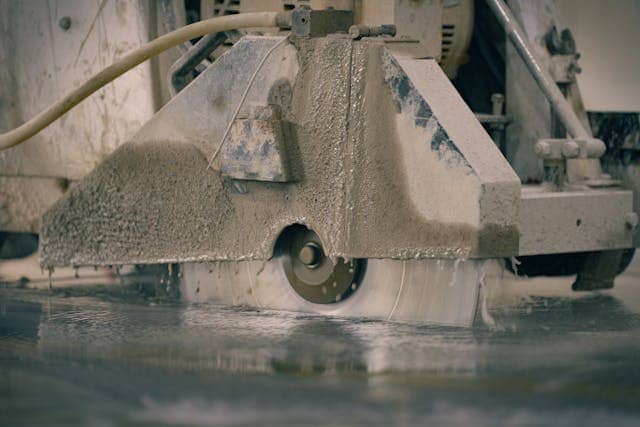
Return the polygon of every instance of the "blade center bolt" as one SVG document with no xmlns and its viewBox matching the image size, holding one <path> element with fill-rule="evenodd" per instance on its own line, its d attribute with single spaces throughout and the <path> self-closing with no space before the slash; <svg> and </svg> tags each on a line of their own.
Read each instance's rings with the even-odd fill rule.
<svg viewBox="0 0 640 427">
<path fill-rule="evenodd" d="M 316 268 L 319 264 L 322 257 L 322 250 L 319 245 L 313 242 L 307 242 L 300 250 L 298 255 L 298 259 L 309 268 Z"/>
</svg>

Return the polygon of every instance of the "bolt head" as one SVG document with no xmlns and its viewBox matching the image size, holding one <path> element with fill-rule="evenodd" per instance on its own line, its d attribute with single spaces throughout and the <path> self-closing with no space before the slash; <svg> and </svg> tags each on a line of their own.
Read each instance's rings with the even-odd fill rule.
<svg viewBox="0 0 640 427">
<path fill-rule="evenodd" d="M 580 148 L 578 144 L 574 141 L 566 141 L 562 146 L 562 153 L 565 158 L 575 158 L 579 156 L 580 152 Z"/>
<path fill-rule="evenodd" d="M 316 244 L 312 242 L 307 242 L 301 249 L 298 255 L 298 258 L 302 263 L 311 268 L 315 267 L 319 262 L 321 258 L 322 254 L 321 248 Z"/>
<path fill-rule="evenodd" d="M 495 103 L 502 102 L 504 102 L 505 98 L 504 94 L 500 93 L 495 93 L 491 95 L 491 101 Z"/>
<path fill-rule="evenodd" d="M 534 151 L 536 155 L 542 158 L 545 158 L 551 155 L 551 147 L 549 143 L 545 141 L 538 141 L 534 146 Z"/>
<path fill-rule="evenodd" d="M 69 16 L 65 16 L 61 18 L 60 17 L 59 24 L 60 28 L 61 28 L 66 31 L 67 30 L 71 27 L 71 23 L 72 23 L 71 19 Z"/>
</svg>

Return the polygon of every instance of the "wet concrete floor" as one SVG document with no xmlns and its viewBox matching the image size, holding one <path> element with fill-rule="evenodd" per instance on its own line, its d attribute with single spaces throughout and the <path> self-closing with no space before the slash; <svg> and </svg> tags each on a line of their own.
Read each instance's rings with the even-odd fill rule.
<svg viewBox="0 0 640 427">
<path fill-rule="evenodd" d="M 497 324 L 491 328 L 481 321 L 471 329 L 350 319 L 333 319 L 296 313 L 250 310 L 201 304 L 191 305 L 142 297 L 132 286 L 96 288 L 40 290 L 0 288 L 0 425 L 84 425 L 95 426 L 132 425 L 466 425 L 488 426 L 567 425 L 571 426 L 640 425 L 640 272 L 638 261 L 611 292 L 577 294 L 569 292 L 570 279 L 515 281 L 505 280 L 491 298 L 489 311 Z"/>
</svg>

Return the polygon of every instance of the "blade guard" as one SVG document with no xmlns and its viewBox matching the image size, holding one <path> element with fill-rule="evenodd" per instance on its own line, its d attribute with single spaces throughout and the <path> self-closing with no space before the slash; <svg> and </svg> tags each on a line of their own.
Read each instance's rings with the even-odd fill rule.
<svg viewBox="0 0 640 427">
<path fill-rule="evenodd" d="M 368 258 L 478 258 L 512 256 L 518 252 L 517 220 L 520 185 L 517 176 L 434 60 L 407 59 L 395 56 L 379 41 L 332 37 L 294 40 L 294 44 L 283 44 L 268 57 L 248 92 L 239 117 L 247 117 L 250 110 L 274 105 L 281 115 L 282 137 L 265 155 L 276 154 L 275 166 L 286 170 L 286 178 L 270 180 L 268 172 L 255 181 L 232 164 L 215 164 L 215 170 L 207 169 L 208 160 L 222 138 L 241 97 L 262 57 L 281 38 L 246 36 L 159 111 L 129 142 L 120 147 L 45 214 L 41 234 L 41 261 L 44 266 L 91 265 L 233 260 L 265 260 L 272 256 L 274 243 L 282 230 L 292 223 L 303 223 L 318 233 L 329 256 Z M 234 161 L 227 150 L 222 162 Z M 224 176 L 218 169 L 234 171 Z"/>
</svg>

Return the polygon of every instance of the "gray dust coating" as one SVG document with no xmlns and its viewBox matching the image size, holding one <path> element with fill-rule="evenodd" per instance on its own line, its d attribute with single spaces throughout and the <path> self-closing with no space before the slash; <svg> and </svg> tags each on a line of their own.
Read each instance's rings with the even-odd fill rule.
<svg viewBox="0 0 640 427">
<path fill-rule="evenodd" d="M 476 210 L 483 205 L 468 197 L 462 207 L 453 205 L 445 217 L 433 220 L 415 208 L 416 200 L 423 204 L 430 194 L 414 194 L 407 183 L 410 171 L 399 156 L 399 131 L 396 127 L 396 108 L 382 70 L 384 45 L 341 38 L 300 39 L 275 51 L 251 90 L 247 103 L 268 101 L 273 85 L 281 84 L 283 78 L 293 79 L 291 105 L 281 105 L 290 133 L 286 143 L 288 160 L 297 182 L 284 184 L 246 181 L 247 194 L 238 194 L 215 170 L 207 169 L 207 158 L 221 137 L 232 109 L 248 82 L 248 73 L 279 37 L 246 37 L 158 113 L 132 141 L 119 148 L 45 215 L 42 230 L 41 260 L 45 266 L 265 259 L 272 257 L 274 243 L 283 228 L 293 223 L 304 223 L 319 233 L 328 256 L 373 258 L 382 257 L 394 258 L 506 256 L 513 254 L 515 230 L 490 223 L 482 228 L 457 220 L 461 211 L 468 208 Z M 289 65 L 293 54 L 297 65 Z M 456 183 L 450 180 L 447 186 L 455 188 Z M 433 141 L 425 149 L 434 150 Z M 478 179 L 472 185 L 481 188 Z"/>
<path fill-rule="evenodd" d="M 45 265 L 77 265 L 237 259 L 265 259 L 271 256 L 275 239 L 284 227 L 295 222 L 306 223 L 323 232 L 327 252 L 332 254 L 343 222 L 341 175 L 342 142 L 345 138 L 347 101 L 349 40 L 322 39 L 313 51 L 309 48 L 300 54 L 301 70 L 294 87 L 294 102 L 284 118 L 292 123 L 292 139 L 305 145 L 305 149 L 291 149 L 293 173 L 301 179 L 293 185 L 246 182 L 249 195 L 235 194 L 216 172 L 208 169 L 205 156 L 187 136 L 184 141 L 134 141 L 117 150 L 73 191 L 46 214 L 42 231 L 42 260 Z M 313 61 L 323 65 L 305 66 L 305 61 Z M 155 120 L 162 122 L 164 109 Z M 214 135 L 208 139 L 216 141 L 221 138 Z M 323 114 L 324 123 L 316 118 Z M 270 46 L 262 41 L 264 50 Z"/>
<path fill-rule="evenodd" d="M 416 210 L 406 188 L 406 174 L 412 172 L 405 170 L 402 159 L 394 143 L 388 143 L 397 139 L 397 132 L 394 118 L 397 112 L 396 100 L 389 96 L 382 97 L 378 94 L 388 91 L 385 82 L 384 44 L 359 45 L 354 46 L 352 73 L 352 84 L 350 144 L 352 152 L 350 170 L 350 210 L 353 214 L 349 231 L 349 238 L 356 253 L 375 257 L 394 252 L 396 257 L 401 257 L 418 248 L 424 247 L 424 242 L 429 241 L 429 247 L 422 250 L 427 254 L 467 254 L 473 251 L 477 230 L 470 226 L 461 224 L 448 224 L 425 220 Z"/>
</svg>

